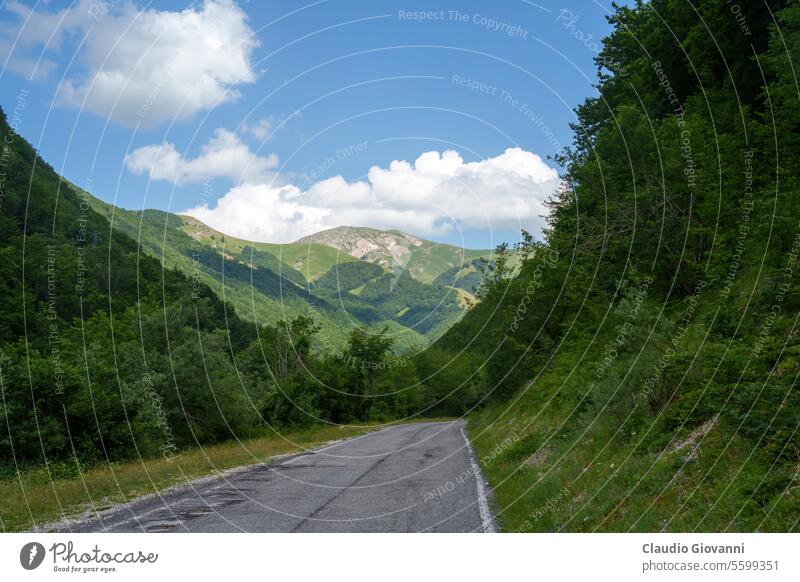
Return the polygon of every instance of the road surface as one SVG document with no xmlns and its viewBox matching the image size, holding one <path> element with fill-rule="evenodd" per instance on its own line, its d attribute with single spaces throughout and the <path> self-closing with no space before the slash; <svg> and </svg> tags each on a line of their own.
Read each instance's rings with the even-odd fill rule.
<svg viewBox="0 0 800 582">
<path fill-rule="evenodd" d="M 169 493 L 132 502 L 87 520 L 72 523 L 59 529 L 78 532 L 492 532 L 495 528 L 486 497 L 486 488 L 461 421 L 394 426 L 270 464 L 260 464 L 213 479 L 190 483 Z"/>
</svg>

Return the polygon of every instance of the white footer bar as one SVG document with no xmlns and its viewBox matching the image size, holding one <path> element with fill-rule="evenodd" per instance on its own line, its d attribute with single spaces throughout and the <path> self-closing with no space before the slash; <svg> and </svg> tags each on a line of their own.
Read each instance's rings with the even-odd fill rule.
<svg viewBox="0 0 800 582">
<path fill-rule="evenodd" d="M 57 534 L 0 534 L 0 579 L 5 580 L 175 580 L 181 582 L 218 579 L 228 581 L 240 579 L 280 580 L 293 579 L 356 582 L 362 580 L 401 580 L 411 582 L 438 580 L 470 581 L 539 580 L 676 580 L 765 581 L 800 580 L 800 534 L 501 534 L 497 535 L 441 534 Z"/>
</svg>

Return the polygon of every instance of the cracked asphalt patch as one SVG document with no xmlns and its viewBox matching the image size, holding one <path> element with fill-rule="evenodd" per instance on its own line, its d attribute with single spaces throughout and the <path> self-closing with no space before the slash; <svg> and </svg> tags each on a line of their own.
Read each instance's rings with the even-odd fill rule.
<svg viewBox="0 0 800 582">
<path fill-rule="evenodd" d="M 234 471 L 212 479 L 205 478 L 159 496 L 151 496 L 104 512 L 92 518 L 68 523 L 60 530 L 78 532 L 470 532 L 494 531 L 494 523 L 488 512 L 482 477 L 474 474 L 471 448 L 464 437 L 462 421 L 398 425 L 340 442 L 324 448 L 267 464 L 260 464 Z M 468 480 L 458 477 L 470 474 Z"/>
</svg>

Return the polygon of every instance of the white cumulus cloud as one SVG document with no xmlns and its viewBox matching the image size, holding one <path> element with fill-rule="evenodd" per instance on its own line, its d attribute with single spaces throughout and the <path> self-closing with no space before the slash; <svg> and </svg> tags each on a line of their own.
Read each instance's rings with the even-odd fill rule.
<svg viewBox="0 0 800 582">
<path fill-rule="evenodd" d="M 19 24 L 0 26 L 0 53 L 5 52 L 16 69 L 38 77 L 55 67 L 53 60 L 31 59 L 38 46 L 41 54 L 50 55 L 62 49 L 68 39 L 83 39 L 79 62 L 86 66 L 85 74 L 68 77 L 58 89 L 58 98 L 61 103 L 83 108 L 125 124 L 154 123 L 175 117 L 184 118 L 237 98 L 236 85 L 255 81 L 256 75 L 251 62 L 251 53 L 258 43 L 247 23 L 245 13 L 231 0 L 206 0 L 198 6 L 175 12 L 138 8 L 131 2 L 99 2 L 95 0 L 81 0 L 69 8 L 58 11 L 35 10 L 17 1 L 7 2 L 5 8 L 18 16 Z M 9 47 L 12 42 L 17 44 L 12 52 Z"/>
<path fill-rule="evenodd" d="M 275 177 L 271 171 L 278 165 L 278 158 L 274 153 L 263 157 L 255 155 L 244 142 L 235 134 L 219 127 L 208 142 L 202 146 L 200 154 L 193 159 L 189 159 L 180 154 L 172 143 L 166 142 L 159 145 L 144 146 L 135 150 L 127 156 L 125 162 L 128 169 L 135 174 L 148 174 L 150 179 L 168 181 L 174 184 L 180 184 L 201 182 L 209 178 L 222 177 L 227 178 L 236 183 L 243 182 L 263 181 Z"/>
<path fill-rule="evenodd" d="M 511 148 L 496 157 L 468 163 L 455 151 L 427 152 L 419 156 L 415 162 L 392 161 L 387 169 L 375 166 L 370 169 L 366 180 L 353 181 L 337 176 L 317 182 L 305 189 L 291 184 L 255 180 L 242 183 L 230 190 L 212 205 L 203 204 L 184 211 L 216 229 L 242 238 L 267 242 L 289 242 L 306 235 L 340 225 L 398 228 L 423 236 L 435 236 L 445 234 L 455 227 L 467 229 L 527 229 L 534 233 L 540 233 L 547 210 L 544 203 L 559 185 L 560 179 L 557 172 L 536 155 L 518 148 Z"/>
</svg>

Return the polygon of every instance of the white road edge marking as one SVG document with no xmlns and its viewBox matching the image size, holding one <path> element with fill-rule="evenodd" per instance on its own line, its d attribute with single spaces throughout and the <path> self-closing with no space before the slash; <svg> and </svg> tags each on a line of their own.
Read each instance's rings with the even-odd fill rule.
<svg viewBox="0 0 800 582">
<path fill-rule="evenodd" d="M 478 506 L 484 533 L 495 533 L 494 524 L 488 504 L 486 492 L 487 488 L 484 481 L 481 471 L 475 459 L 475 455 L 471 444 L 463 428 L 464 427 L 460 427 L 461 433 L 465 441 L 467 447 L 467 451 L 473 473 L 475 476 L 478 500 Z"/>
</svg>

